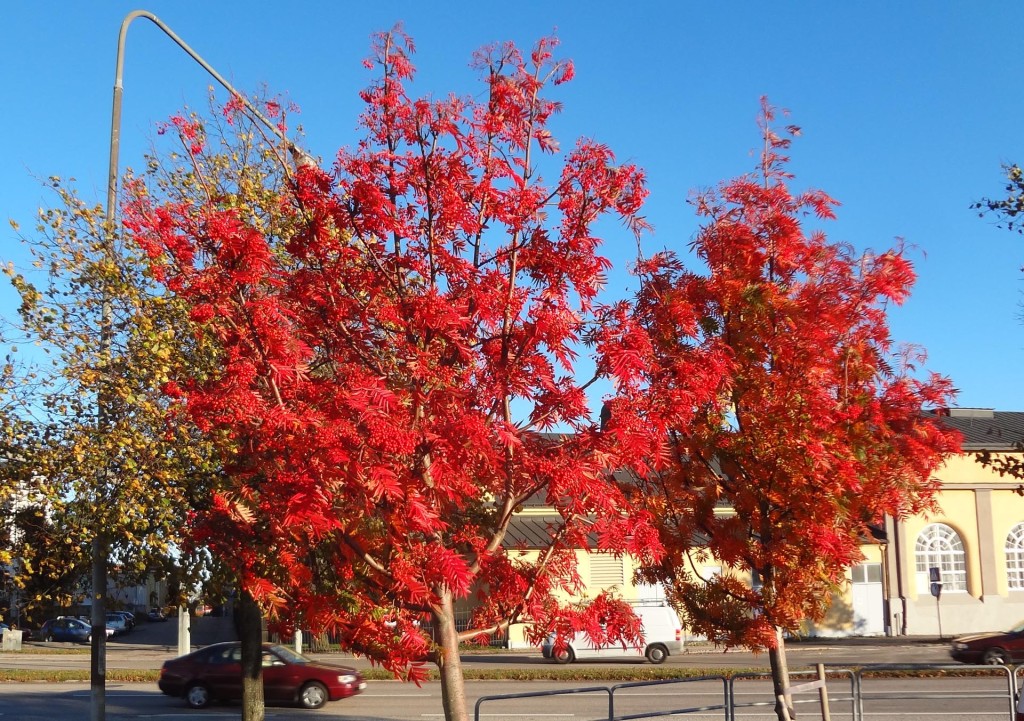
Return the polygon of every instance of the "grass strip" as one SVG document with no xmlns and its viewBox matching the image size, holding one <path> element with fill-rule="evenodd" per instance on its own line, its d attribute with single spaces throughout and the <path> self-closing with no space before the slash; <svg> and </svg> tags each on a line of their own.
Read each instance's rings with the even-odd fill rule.
<svg viewBox="0 0 1024 721">
<path fill-rule="evenodd" d="M 0 683 L 39 682 L 59 683 L 66 682 L 89 682 L 90 678 L 89 669 L 62 669 L 58 670 L 36 669 L 0 669 Z M 151 682 L 155 683 L 159 676 L 159 671 L 152 669 L 107 669 L 106 678 L 108 682 L 136 683 L 143 682 Z"/>
</svg>

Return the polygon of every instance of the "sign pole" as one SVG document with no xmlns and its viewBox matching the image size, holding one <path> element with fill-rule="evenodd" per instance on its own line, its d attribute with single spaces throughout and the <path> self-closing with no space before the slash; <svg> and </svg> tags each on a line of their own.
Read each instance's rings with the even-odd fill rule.
<svg viewBox="0 0 1024 721">
<path fill-rule="evenodd" d="M 943 636 L 941 621 L 940 598 L 943 585 L 941 581 L 941 571 L 939 567 L 929 567 L 931 595 L 935 596 L 939 638 L 941 640 Z"/>
</svg>

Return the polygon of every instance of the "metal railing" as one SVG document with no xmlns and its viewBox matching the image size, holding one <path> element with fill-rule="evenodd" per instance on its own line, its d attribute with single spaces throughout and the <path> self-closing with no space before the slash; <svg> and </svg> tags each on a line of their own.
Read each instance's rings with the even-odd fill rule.
<svg viewBox="0 0 1024 721">
<path fill-rule="evenodd" d="M 484 704 L 489 702 L 544 697 L 592 693 L 602 693 L 608 695 L 608 720 L 612 720 L 613 710 L 612 692 L 610 687 L 582 687 L 584 688 L 530 692 L 514 694 L 491 695 L 480 697 L 474 707 L 474 721 L 480 721 L 481 709 Z"/>
<path fill-rule="evenodd" d="M 608 700 L 607 715 L 593 721 L 632 721 L 636 719 L 661 717 L 713 711 L 722 711 L 724 721 L 730 721 L 731 710 L 728 679 L 723 676 L 704 676 L 698 677 L 641 682 L 631 682 L 608 686 L 596 686 L 579 688 L 484 696 L 478 699 L 474 708 L 474 720 L 480 721 L 481 709 L 485 703 L 577 694 L 606 694 Z M 644 689 L 669 685 L 690 684 L 700 682 L 720 682 L 722 703 L 664 709 L 629 714 L 616 715 L 615 708 L 616 694 L 626 689 Z"/>
<path fill-rule="evenodd" d="M 762 681 L 771 679 L 770 672 L 754 672 L 733 675 L 729 680 L 728 696 L 730 709 L 729 721 L 736 721 L 736 709 L 741 708 L 774 707 L 776 702 L 774 698 L 764 701 L 737 702 L 736 683 L 748 680 Z M 830 691 L 828 698 L 829 703 L 834 702 L 849 703 L 851 717 L 856 721 L 858 717 L 858 703 L 857 680 L 854 671 L 844 668 L 825 668 L 824 673 L 826 681 L 830 677 L 848 678 L 849 682 L 849 695 L 836 695 Z M 807 693 L 820 692 L 821 685 L 813 683 L 795 685 L 790 688 L 791 703 L 796 706 L 821 702 L 820 698 L 795 698 Z M 792 670 L 789 675 L 790 681 L 799 680 L 806 678 L 817 678 L 817 670 Z"/>
<path fill-rule="evenodd" d="M 609 721 L 630 721 L 634 719 L 647 718 L 721 710 L 725 721 L 730 721 L 731 708 L 730 697 L 730 690 L 728 680 L 722 676 L 705 676 L 699 677 L 642 682 L 631 682 L 619 684 L 611 687 L 610 692 Z M 721 681 L 723 702 L 719 704 L 697 706 L 624 715 L 615 715 L 615 694 L 622 689 L 646 688 L 676 684 L 684 684 L 708 681 Z"/>
<path fill-rule="evenodd" d="M 1005 666 L 976 666 L 956 664 L 874 664 L 856 669 L 840 668 L 801 669 L 790 672 L 790 681 L 812 678 L 810 683 L 798 683 L 791 686 L 791 701 L 794 706 L 817 703 L 822 704 L 822 718 L 828 718 L 829 706 L 834 703 L 849 704 L 849 711 L 842 714 L 856 721 L 865 721 L 865 702 L 903 700 L 937 700 L 941 701 L 988 700 L 1004 702 L 1008 721 L 1014 721 L 1017 692 L 1024 684 L 1024 666 L 1015 672 Z M 725 721 L 736 721 L 738 709 L 774 707 L 775 701 L 770 690 L 764 700 L 738 702 L 736 685 L 748 681 L 770 681 L 770 672 L 737 674 L 733 676 L 708 676 L 641 682 L 631 682 L 608 686 L 599 686 L 485 696 L 478 699 L 474 712 L 475 721 L 480 721 L 482 706 L 496 702 L 580 694 L 600 694 L 607 697 L 607 716 L 603 712 L 592 721 L 624 721 L 720 711 Z M 637 713 L 617 714 L 616 696 L 623 691 L 653 689 L 670 685 L 699 683 L 720 682 L 722 690 L 701 692 L 708 698 L 721 698 L 721 703 L 709 703 L 669 709 L 645 710 Z M 1006 685 L 991 689 L 964 690 L 955 686 L 948 690 L 929 690 L 911 689 L 876 691 L 871 688 L 873 676 L 879 675 L 889 679 L 903 674 L 922 673 L 933 675 L 937 672 L 944 673 L 990 675 L 995 678 L 1004 677 Z M 842 680 L 849 691 L 836 694 L 834 686 Z M 798 698 L 816 691 L 820 694 L 819 698 Z M 829 681 L 834 685 L 832 690 L 824 690 Z"/>
<path fill-rule="evenodd" d="M 1009 721 L 1014 720 L 1017 685 L 1015 673 L 1005 666 L 953 664 L 873 664 L 856 669 L 855 676 L 856 712 L 854 721 L 861 721 L 865 718 L 864 701 L 895 700 L 941 700 L 990 699 L 1005 700 L 1007 704 Z M 994 674 L 1005 675 L 1007 689 L 996 691 L 964 691 L 960 690 L 938 691 L 907 691 L 865 692 L 865 678 L 874 675 L 884 675 L 888 677 L 903 672 L 937 672 L 935 671 L 962 674 L 966 671 L 984 675 L 986 671 Z"/>
</svg>

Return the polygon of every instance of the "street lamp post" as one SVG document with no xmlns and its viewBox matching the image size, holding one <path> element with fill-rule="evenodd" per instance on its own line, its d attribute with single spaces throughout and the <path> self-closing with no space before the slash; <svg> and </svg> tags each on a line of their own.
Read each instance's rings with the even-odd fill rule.
<svg viewBox="0 0 1024 721">
<path fill-rule="evenodd" d="M 299 166 L 309 163 L 310 159 L 288 140 L 285 134 L 163 22 L 149 11 L 138 10 L 130 13 L 122 21 L 118 40 L 110 138 L 107 193 L 104 223 L 104 253 L 114 253 L 114 243 L 118 181 L 124 56 L 128 28 L 134 20 L 141 18 L 149 20 L 170 38 L 224 88 L 241 102 L 251 115 L 285 143 Z M 109 555 L 109 541 L 102 523 L 97 519 L 92 545 L 92 633 L 90 666 L 91 692 L 91 721 L 105 721 L 105 683 L 107 570 Z M 105 300 L 101 307 L 100 328 L 100 355 L 103 363 L 109 366 L 113 337 L 110 293 L 105 293 Z M 101 433 L 108 427 L 110 406 L 105 387 L 101 385 L 97 403 L 97 424 Z M 109 479 L 104 477 L 100 486 L 105 489 Z"/>
</svg>

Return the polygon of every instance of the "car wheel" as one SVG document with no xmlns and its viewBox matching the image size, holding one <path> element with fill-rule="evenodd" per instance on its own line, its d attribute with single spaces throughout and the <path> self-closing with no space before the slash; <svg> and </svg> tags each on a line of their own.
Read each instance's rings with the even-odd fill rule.
<svg viewBox="0 0 1024 721">
<path fill-rule="evenodd" d="M 565 664 L 572 663 L 575 659 L 575 655 L 572 649 L 567 646 L 565 649 L 553 651 L 553 657 L 556 662 L 560 664 Z"/>
<path fill-rule="evenodd" d="M 321 682 L 309 682 L 300 690 L 299 699 L 301 706 L 306 709 L 320 709 L 329 699 L 328 690 Z"/>
<path fill-rule="evenodd" d="M 194 683 L 187 688 L 185 695 L 185 699 L 190 708 L 197 709 L 201 709 L 206 707 L 211 703 L 210 691 L 203 683 Z"/>
<path fill-rule="evenodd" d="M 54 640 L 52 634 L 47 634 L 45 638 L 43 639 L 47 642 L 53 642 Z"/>
<path fill-rule="evenodd" d="M 86 644 L 91 645 L 92 639 L 92 635 L 90 634 L 86 637 L 85 642 Z"/>
<path fill-rule="evenodd" d="M 646 658 L 653 664 L 660 664 L 664 662 L 668 656 L 668 652 L 666 647 L 660 644 L 654 644 L 656 645 L 649 646 L 646 651 Z"/>
<path fill-rule="evenodd" d="M 989 648 L 984 653 L 982 657 L 982 663 L 989 665 L 1007 665 L 1009 661 L 1008 655 L 1003 649 L 997 648 Z"/>
</svg>

